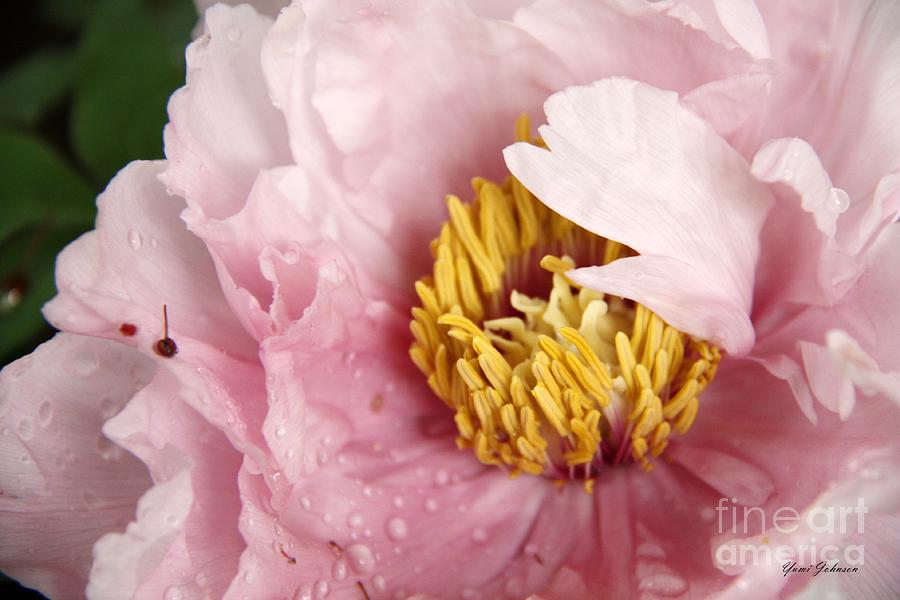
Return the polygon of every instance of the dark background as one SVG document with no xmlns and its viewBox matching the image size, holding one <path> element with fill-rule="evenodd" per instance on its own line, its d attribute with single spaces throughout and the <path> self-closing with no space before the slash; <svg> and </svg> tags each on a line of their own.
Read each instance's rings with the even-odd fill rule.
<svg viewBox="0 0 900 600">
<path fill-rule="evenodd" d="M 32 0 L 0 3 L 0 21 L 6 25 L 0 40 L 0 365 L 7 365 L 55 334 L 42 318 L 39 308 L 54 295 L 53 270 L 55 256 L 70 241 L 94 226 L 96 196 L 119 169 L 133 159 L 162 158 L 162 129 L 166 121 L 165 107 L 169 95 L 184 83 L 184 50 L 197 17 L 192 0 Z M 0 574 L 0 598 L 44 598 L 39 594 L 31 593 Z"/>
</svg>

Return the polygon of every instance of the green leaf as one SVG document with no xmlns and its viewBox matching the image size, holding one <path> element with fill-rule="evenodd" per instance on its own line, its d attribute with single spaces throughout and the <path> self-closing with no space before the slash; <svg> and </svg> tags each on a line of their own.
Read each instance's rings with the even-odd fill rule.
<svg viewBox="0 0 900 600">
<path fill-rule="evenodd" d="M 50 336 L 53 332 L 41 314 L 41 306 L 55 295 L 54 266 L 56 256 L 67 243 L 82 231 L 77 228 L 69 227 L 55 228 L 42 223 L 20 231 L 0 244 L 0 357 L 5 362 L 11 361 L 21 352 L 28 351 L 37 342 Z"/>
<path fill-rule="evenodd" d="M 166 107 L 168 96 L 184 82 L 184 51 L 195 16 L 190 2 L 155 2 L 152 6 L 139 0 L 107 0 L 102 2 L 84 34 L 79 50 L 79 74 L 75 89 L 71 128 L 72 143 L 77 155 L 99 182 L 105 181 L 128 162 L 138 158 L 158 158 L 162 156 L 162 130 L 167 120 Z"/>
<path fill-rule="evenodd" d="M 33 125 L 51 108 L 62 99 L 72 81 L 74 65 L 72 55 L 58 50 L 46 49 L 35 53 L 8 69 L 0 75 L 0 118 L 18 122 L 27 125 Z"/>
<path fill-rule="evenodd" d="M 93 203 L 94 193 L 90 187 L 56 152 L 43 142 L 29 135 L 0 129 L 0 241 L 29 224 L 46 222 L 53 226 L 72 225 L 83 228 L 91 227 L 96 210 Z"/>
</svg>

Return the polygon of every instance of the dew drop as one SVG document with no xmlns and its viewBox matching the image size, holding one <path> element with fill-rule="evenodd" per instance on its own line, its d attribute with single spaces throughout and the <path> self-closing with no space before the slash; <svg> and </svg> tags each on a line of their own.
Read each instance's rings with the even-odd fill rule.
<svg viewBox="0 0 900 600">
<path fill-rule="evenodd" d="M 133 250 L 136 251 L 142 247 L 143 239 L 140 233 L 134 230 L 129 230 L 128 235 L 128 241 Z"/>
<path fill-rule="evenodd" d="M 116 460 L 122 457 L 123 453 L 121 448 L 101 433 L 96 439 L 95 445 L 102 459 L 109 461 L 112 460 Z"/>
<path fill-rule="evenodd" d="M 406 521 L 399 517 L 394 517 L 389 519 L 386 525 L 386 530 L 389 537 L 394 540 L 400 540 L 406 538 L 408 531 L 408 527 Z"/>
<path fill-rule="evenodd" d="M 325 513 L 322 517 L 323 522 L 327 523 L 331 523 L 332 519 L 332 515 L 329 513 Z"/>
<path fill-rule="evenodd" d="M 662 573 L 657 573 L 641 579 L 639 586 L 640 591 L 651 592 L 657 596 L 670 597 L 678 596 L 685 592 L 687 588 L 687 582 L 675 573 L 664 572 Z"/>
<path fill-rule="evenodd" d="M 392 503 L 394 507 L 398 508 L 402 508 L 404 506 L 404 502 L 403 498 L 399 496 L 395 496 L 393 499 Z"/>
<path fill-rule="evenodd" d="M 181 590 L 178 586 L 170 586 L 165 589 L 164 596 L 164 600 L 183 600 L 184 596 Z"/>
<path fill-rule="evenodd" d="M 303 496 L 299 498 L 299 502 L 301 506 L 304 510 L 309 510 L 311 506 L 311 502 L 309 498 L 304 496 Z"/>
<path fill-rule="evenodd" d="M 44 401 L 40 406 L 38 412 L 38 416 L 39 422 L 43 427 L 47 427 L 51 423 L 53 415 L 53 405 L 48 401 Z"/>
<path fill-rule="evenodd" d="M 347 562 L 343 559 L 339 559 L 333 564 L 332 571 L 332 576 L 335 581 L 340 581 L 344 580 L 347 576 Z"/>
<path fill-rule="evenodd" d="M 362 526 L 363 520 L 362 516 L 356 513 L 352 513 L 354 514 L 349 515 L 347 521 L 349 526 L 353 528 L 358 528 Z"/>
<path fill-rule="evenodd" d="M 432 498 L 430 498 L 425 501 L 425 509 L 429 512 L 436 512 L 438 509 L 438 504 L 436 500 Z"/>
<path fill-rule="evenodd" d="M 443 469 L 439 469 L 435 474 L 435 483 L 440 486 L 445 486 L 449 481 L 449 475 L 447 471 Z"/>
<path fill-rule="evenodd" d="M 372 580 L 373 585 L 376 591 L 382 592 L 386 590 L 386 582 L 383 576 L 377 574 Z"/>
<path fill-rule="evenodd" d="M 330 591 L 330 588 L 327 582 L 323 580 L 318 580 L 314 585 L 314 591 L 315 597 L 320 599 L 327 597 Z"/>
<path fill-rule="evenodd" d="M 33 436 L 33 425 L 30 419 L 23 419 L 19 424 L 17 430 L 19 437 L 24 441 L 30 440 Z"/>
<path fill-rule="evenodd" d="M 285 426 L 283 425 L 278 425 L 275 431 L 275 436 L 279 439 L 283 438 L 286 435 L 287 431 Z"/>
<path fill-rule="evenodd" d="M 355 361 L 356 356 L 355 352 L 347 352 L 343 357 L 343 363 L 345 366 L 349 366 L 351 364 Z"/>
<path fill-rule="evenodd" d="M 850 202 L 850 198 L 846 191 L 840 188 L 832 187 L 829 191 L 827 208 L 832 212 L 839 214 L 844 212 L 848 209 Z"/>
<path fill-rule="evenodd" d="M 362 574 L 367 574 L 373 572 L 375 568 L 376 562 L 374 555 L 369 547 L 363 544 L 355 544 L 346 549 L 346 555 L 349 559 L 351 568 L 357 573 Z"/>
<path fill-rule="evenodd" d="M 373 495 L 373 489 L 368 486 L 364 486 L 362 490 L 362 495 L 367 498 L 371 498 Z"/>
<path fill-rule="evenodd" d="M 99 369 L 99 364 L 95 356 L 89 355 L 84 355 L 79 357 L 74 361 L 73 370 L 75 375 L 81 378 L 86 378 L 94 374 Z"/>
</svg>

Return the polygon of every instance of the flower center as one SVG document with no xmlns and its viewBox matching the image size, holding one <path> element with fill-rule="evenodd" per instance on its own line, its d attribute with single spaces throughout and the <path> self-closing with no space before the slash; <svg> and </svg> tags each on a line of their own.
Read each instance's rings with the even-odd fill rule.
<svg viewBox="0 0 900 600">
<path fill-rule="evenodd" d="M 718 348 L 676 330 L 643 305 L 578 286 L 564 274 L 579 265 L 606 264 L 633 253 L 629 248 L 591 233 L 545 207 L 511 175 L 501 185 L 477 177 L 472 182 L 476 197 L 468 204 L 451 195 L 447 197 L 449 218 L 430 247 L 434 259 L 433 276 L 420 278 L 415 287 L 422 305 L 413 308 L 411 357 L 434 391 L 455 413 L 459 448 L 472 448 L 479 462 L 507 469 L 513 477 L 523 472 L 559 479 L 581 479 L 589 492 L 599 470 L 631 460 L 650 471 L 652 458 L 662 454 L 672 433 L 686 434 L 698 414 L 699 395 L 714 377 L 720 356 Z M 530 140 L 527 117 L 517 120 L 516 140 L 541 144 L 540 140 Z"/>
</svg>

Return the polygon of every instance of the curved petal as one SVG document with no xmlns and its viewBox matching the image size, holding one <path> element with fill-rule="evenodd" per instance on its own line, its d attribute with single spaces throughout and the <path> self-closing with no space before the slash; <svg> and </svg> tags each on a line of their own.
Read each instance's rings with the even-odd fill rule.
<svg viewBox="0 0 900 600">
<path fill-rule="evenodd" d="M 727 331 L 716 331 L 715 340 L 731 353 L 746 353 L 753 344 L 752 329 L 747 326 L 758 246 L 758 234 L 771 201 L 767 190 L 752 178 L 744 161 L 699 118 L 679 104 L 676 95 L 631 80 L 614 78 L 555 94 L 545 104 L 549 125 L 540 129 L 549 151 L 519 142 L 504 151 L 510 171 L 543 202 L 557 212 L 598 235 L 618 241 L 651 258 L 646 259 L 649 268 L 661 258 L 686 265 L 678 271 L 685 278 L 672 288 L 708 290 L 714 281 L 728 301 Z M 723 321 L 720 312 L 725 304 L 714 302 L 677 308 L 675 304 L 647 305 L 668 321 L 685 320 L 687 311 L 702 315 L 697 322 Z M 710 331 L 688 331 L 694 335 L 710 335 Z M 666 277 L 656 267 L 653 276 Z"/>
<path fill-rule="evenodd" d="M 96 228 L 69 245 L 58 258 L 56 272 L 58 295 L 45 306 L 44 313 L 48 320 L 62 330 L 117 339 L 132 344 L 150 354 L 153 344 L 163 336 L 162 307 L 168 305 L 169 334 L 177 342 L 188 339 L 199 340 L 240 359 L 253 360 L 258 346 L 243 330 L 226 303 L 213 265 L 204 244 L 188 231 L 179 216 L 185 205 L 181 199 L 167 195 L 157 177 L 164 167 L 164 162 L 134 162 L 121 171 L 98 199 L 98 215 Z M 134 336 L 125 336 L 118 331 L 122 323 L 134 324 L 137 329 Z"/>
<path fill-rule="evenodd" d="M 189 46 L 187 52 L 187 84 L 172 96 L 168 109 L 170 121 L 165 130 L 165 151 L 169 162 L 163 178 L 168 188 L 186 199 L 189 210 L 186 217 L 190 223 L 203 222 L 207 217 L 222 218 L 236 213 L 242 206 L 259 169 L 290 163 L 284 120 L 270 99 L 260 63 L 260 50 L 263 38 L 273 24 L 271 18 L 259 15 L 250 6 L 215 5 L 205 12 L 205 33 Z"/>
<path fill-rule="evenodd" d="M 427 253 L 422 252 L 445 218 L 445 194 L 468 195 L 472 176 L 502 179 L 506 175 L 499 152 L 512 136 L 515 118 L 522 113 L 536 113 L 546 96 L 566 83 L 565 71 L 554 56 L 529 34 L 509 23 L 477 16 L 462 1 L 393 3 L 380 0 L 375 2 L 295 3 L 281 14 L 264 46 L 263 64 L 275 101 L 285 110 L 295 162 L 308 170 L 331 178 L 344 191 L 343 201 L 389 240 L 402 259 L 405 278 L 409 282 L 429 268 Z"/>
<path fill-rule="evenodd" d="M 153 373 L 153 363 L 136 352 L 112 342 L 61 333 L 31 354 L 6 366 L 0 374 L 0 539 L 0 567 L 8 574 L 51 597 L 63 599 L 83 597 L 91 562 L 91 546 L 102 535 L 125 527 L 137 501 L 151 483 L 144 466 L 101 433 L 102 425 L 150 380 Z"/>
<path fill-rule="evenodd" d="M 813 5 L 802 0 L 765 0 L 759 2 L 759 8 L 769 33 L 773 57 L 779 66 L 779 76 L 773 80 L 770 98 L 765 107 L 766 118 L 759 132 L 762 140 L 785 137 L 797 137 L 807 140 L 818 153 L 834 184 L 845 190 L 853 200 L 870 198 L 881 176 L 900 170 L 900 139 L 894 134 L 900 127 L 900 117 L 894 108 L 900 101 L 900 15 L 890 3 L 874 1 Z"/>
<path fill-rule="evenodd" d="M 229 442 L 226 437 L 185 402 L 185 397 L 204 393 L 187 385 L 167 369 L 161 368 L 154 379 L 104 429 L 107 435 L 139 457 L 149 468 L 157 485 L 146 494 L 139 505 L 136 518 L 124 534 L 110 534 L 100 541 L 95 549 L 95 567 L 91 575 L 91 586 L 99 598 L 128 596 L 147 599 L 165 597 L 199 598 L 220 597 L 236 573 L 239 557 L 245 546 L 238 532 L 236 523 L 240 512 L 240 499 L 237 487 L 237 474 L 243 457 Z"/>
<path fill-rule="evenodd" d="M 570 74 L 569 84 L 584 85 L 601 78 L 617 75 L 639 80 L 651 85 L 684 94 L 704 84 L 740 74 L 763 71 L 763 67 L 742 49 L 722 43 L 710 35 L 719 24 L 718 16 L 687 26 L 677 11 L 664 12 L 672 3 L 663 3 L 658 7 L 642 1 L 542 0 L 518 11 L 513 21 L 558 55 Z M 761 47 L 765 31 L 745 20 L 743 25 L 748 33 L 753 29 L 753 47 Z M 741 4 L 734 1 L 717 4 Z"/>
</svg>

